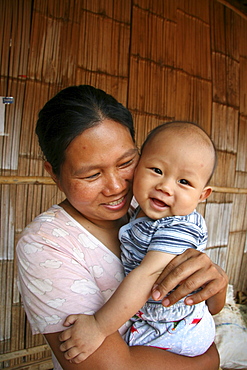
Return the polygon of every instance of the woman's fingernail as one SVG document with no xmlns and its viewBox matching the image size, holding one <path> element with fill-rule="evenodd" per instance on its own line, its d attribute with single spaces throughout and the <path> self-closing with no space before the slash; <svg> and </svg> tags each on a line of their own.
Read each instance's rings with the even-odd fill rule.
<svg viewBox="0 0 247 370">
<path fill-rule="evenodd" d="M 160 297 L 160 292 L 158 290 L 154 290 L 152 293 L 152 297 L 156 300 L 158 300 Z"/>
<path fill-rule="evenodd" d="M 186 298 L 185 304 L 186 303 L 188 305 L 193 305 L 194 303 L 192 299 L 190 298 Z"/>
<path fill-rule="evenodd" d="M 168 298 L 164 298 L 162 302 L 163 306 L 167 307 L 168 305 L 169 307 L 170 302 Z"/>
</svg>

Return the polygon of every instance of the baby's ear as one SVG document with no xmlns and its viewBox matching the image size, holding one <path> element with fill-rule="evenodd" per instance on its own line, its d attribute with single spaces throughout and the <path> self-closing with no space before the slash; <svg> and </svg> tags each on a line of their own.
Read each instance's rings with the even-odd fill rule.
<svg viewBox="0 0 247 370">
<path fill-rule="evenodd" d="M 205 187 L 202 192 L 199 199 L 199 202 L 201 202 L 208 198 L 211 195 L 212 191 L 212 187 L 208 186 L 209 187 Z"/>
</svg>

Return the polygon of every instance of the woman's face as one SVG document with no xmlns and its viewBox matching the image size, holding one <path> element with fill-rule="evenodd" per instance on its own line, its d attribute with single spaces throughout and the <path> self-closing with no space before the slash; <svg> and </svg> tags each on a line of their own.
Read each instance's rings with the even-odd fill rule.
<svg viewBox="0 0 247 370">
<path fill-rule="evenodd" d="M 132 182 L 134 171 L 139 159 L 138 152 L 127 128 L 124 126 L 111 120 L 106 119 L 101 123 L 93 127 L 86 130 L 72 141 L 66 150 L 65 155 L 65 160 L 61 167 L 61 174 L 56 180 L 58 186 L 65 194 L 70 204 L 86 218 L 95 224 L 103 226 L 108 221 L 116 220 L 124 216 L 128 209 L 132 196 Z"/>
</svg>

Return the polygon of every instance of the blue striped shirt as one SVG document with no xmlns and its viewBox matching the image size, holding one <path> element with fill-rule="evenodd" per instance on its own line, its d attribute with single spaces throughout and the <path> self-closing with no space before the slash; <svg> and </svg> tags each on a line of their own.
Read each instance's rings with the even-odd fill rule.
<svg viewBox="0 0 247 370">
<path fill-rule="evenodd" d="M 207 241 L 207 230 L 205 220 L 199 213 L 195 211 L 188 215 L 184 216 L 177 216 L 162 218 L 157 220 L 153 220 L 147 217 L 135 218 L 138 211 L 136 211 L 129 223 L 120 228 L 119 235 L 121 243 L 122 256 L 121 256 L 126 275 L 137 266 L 140 264 L 147 252 L 152 250 L 179 255 L 189 248 L 193 248 L 202 251 L 205 249 Z"/>
</svg>

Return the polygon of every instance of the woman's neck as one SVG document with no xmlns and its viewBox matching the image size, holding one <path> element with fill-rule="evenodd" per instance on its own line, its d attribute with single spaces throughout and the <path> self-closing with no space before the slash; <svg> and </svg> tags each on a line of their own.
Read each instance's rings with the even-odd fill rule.
<svg viewBox="0 0 247 370">
<path fill-rule="evenodd" d="M 119 228 L 128 222 L 127 215 L 126 215 L 120 219 L 114 220 L 106 220 L 102 222 L 92 221 L 87 218 L 73 207 L 67 199 L 60 203 L 60 205 L 65 211 L 93 235 L 100 241 L 110 250 L 116 255 L 120 258 L 120 243 L 118 237 Z"/>
</svg>

